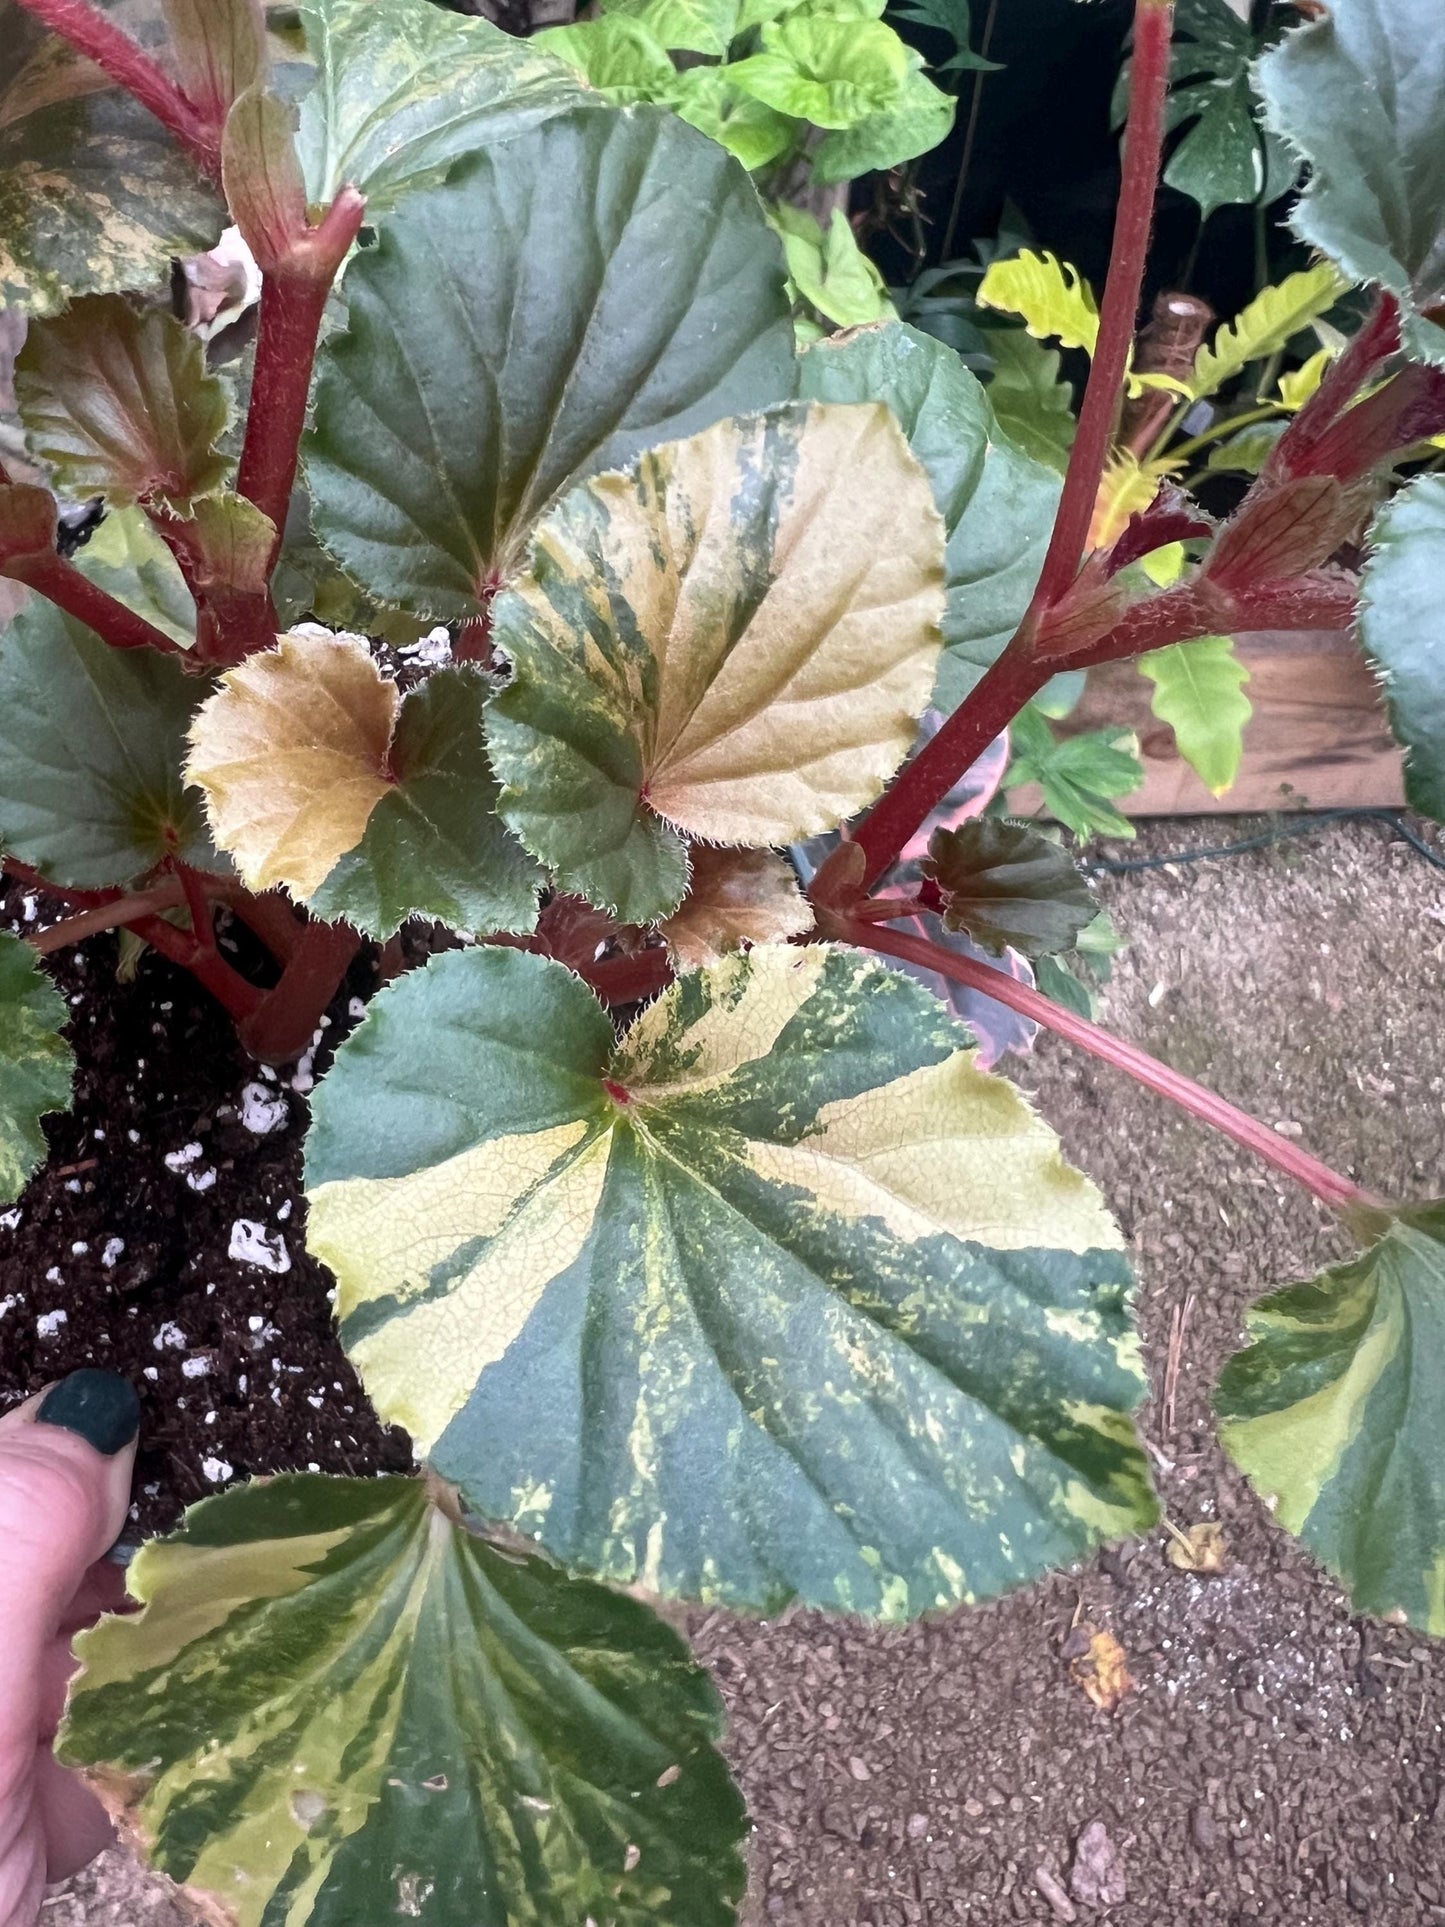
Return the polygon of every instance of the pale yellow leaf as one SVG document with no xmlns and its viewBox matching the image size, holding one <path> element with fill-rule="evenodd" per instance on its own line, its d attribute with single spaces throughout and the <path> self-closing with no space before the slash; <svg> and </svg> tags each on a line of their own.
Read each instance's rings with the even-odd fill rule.
<svg viewBox="0 0 1445 1927">
<path fill-rule="evenodd" d="M 1028 333 L 1041 340 L 1055 339 L 1065 347 L 1094 351 L 1098 330 L 1098 311 L 1093 291 L 1077 269 L 1048 252 L 1021 251 L 1016 257 L 992 263 L 985 273 L 976 297 L 978 305 L 1019 315 Z"/>
<path fill-rule="evenodd" d="M 247 886 L 260 891 L 280 883 L 301 899 L 313 894 L 341 857 L 358 845 L 372 811 L 388 792 L 387 755 L 399 705 L 398 689 L 382 675 L 361 637 L 308 629 L 282 636 L 276 648 L 251 657 L 223 677 L 218 691 L 199 709 L 192 728 L 188 779 L 204 791 L 213 837 L 233 858 Z"/>
<path fill-rule="evenodd" d="M 725 953 L 747 944 L 780 941 L 811 929 L 814 915 L 787 860 L 770 851 L 730 849 L 699 845 L 691 850 L 691 871 L 688 893 L 678 910 L 660 926 L 674 959 L 686 969 L 718 963 Z"/>
</svg>

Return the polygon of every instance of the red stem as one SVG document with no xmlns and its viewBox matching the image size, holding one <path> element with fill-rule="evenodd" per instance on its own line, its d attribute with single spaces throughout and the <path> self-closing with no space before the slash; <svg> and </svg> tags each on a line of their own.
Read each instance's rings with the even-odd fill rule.
<svg viewBox="0 0 1445 1927">
<path fill-rule="evenodd" d="M 237 481 L 238 491 L 268 515 L 281 537 L 296 471 L 320 326 L 332 280 L 360 229 L 366 203 L 354 188 L 343 187 L 320 226 L 297 245 L 292 257 L 264 274 L 260 301 L 254 379 Z"/>
<path fill-rule="evenodd" d="M 1137 1082 L 1167 1098 L 1303 1186 L 1334 1211 L 1378 1206 L 1379 1200 L 1214 1092 L 1003 972 L 916 937 L 874 924 L 839 922 L 836 932 L 846 940 L 924 967 L 995 999 L 1133 1077 Z"/>
<path fill-rule="evenodd" d="M 1053 675 L 1064 669 L 1092 667 L 1207 634 L 1345 627 L 1351 621 L 1358 597 L 1349 577 L 1321 572 L 1228 593 L 1197 579 L 1134 603 L 1103 638 L 1044 658 L 1012 642 L 955 712 L 921 750 L 853 832 L 867 860 L 859 888 L 867 889 L 888 870 L 899 852 L 963 774 Z"/>
<path fill-rule="evenodd" d="M 259 1009 L 265 994 L 241 975 L 224 959 L 216 948 L 199 943 L 191 933 L 180 930 L 159 916 L 148 916 L 135 921 L 129 926 L 160 954 L 190 972 L 222 1005 L 240 1026 Z"/>
<path fill-rule="evenodd" d="M 361 945 L 362 936 L 348 924 L 306 923 L 276 986 L 261 995 L 257 1007 L 239 1026 L 240 1040 L 247 1049 L 264 1061 L 283 1062 L 300 1055 L 311 1041 L 323 1015 Z"/>
<path fill-rule="evenodd" d="M 1173 0 L 1136 0 L 1133 55 L 1120 196 L 1095 348 L 1059 506 L 1040 578 L 1023 627 L 1030 634 L 1036 617 L 1060 598 L 1072 583 L 1084 551 L 1102 477 L 1115 432 L 1139 306 L 1158 177 L 1163 133 L 1163 108 L 1168 85 Z"/>
<path fill-rule="evenodd" d="M 85 0 L 19 0 L 22 7 L 63 38 L 130 93 L 176 136 L 210 177 L 220 180 L 220 126 L 196 107 L 163 69 L 129 36 Z"/>
<path fill-rule="evenodd" d="M 0 572 L 35 590 L 93 630 L 111 646 L 124 649 L 148 647 L 184 657 L 189 653 L 165 634 L 103 590 L 54 550 L 13 558 Z"/>
<path fill-rule="evenodd" d="M 103 933 L 178 904 L 184 895 L 179 879 L 170 878 L 148 890 L 131 893 L 117 893 L 107 901 L 62 920 L 28 939 L 34 948 L 43 955 L 80 943 L 93 935 Z"/>
</svg>

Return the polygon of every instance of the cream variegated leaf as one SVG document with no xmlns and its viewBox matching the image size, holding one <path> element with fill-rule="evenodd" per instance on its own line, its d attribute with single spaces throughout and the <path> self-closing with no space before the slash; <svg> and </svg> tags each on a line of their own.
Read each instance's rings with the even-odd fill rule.
<svg viewBox="0 0 1445 1927">
<path fill-rule="evenodd" d="M 283 636 L 275 649 L 251 657 L 223 677 L 219 689 L 200 709 L 192 727 L 187 779 L 203 791 L 214 835 L 253 890 L 282 885 L 304 899 L 320 886 L 340 857 L 359 843 L 369 817 L 390 788 L 385 763 L 400 700 L 396 686 L 382 675 L 362 637 L 318 632 Z"/>
<path fill-rule="evenodd" d="M 1425 1632 L 1445 1636 L 1445 1382 L 1438 1367 L 1445 1348 L 1445 1203 L 1437 1202 L 1374 1216 L 1371 1244 L 1355 1259 L 1262 1299 L 1246 1315 L 1251 1344 L 1227 1363 L 1216 1395 L 1224 1445 L 1284 1526 L 1341 1579 L 1360 1612 L 1401 1615 Z"/>
<path fill-rule="evenodd" d="M 73 295 L 150 287 L 162 282 L 170 259 L 213 246 L 225 219 L 223 200 L 190 156 L 151 113 L 15 0 L 0 0 L 0 302 L 37 314 L 56 313 Z M 111 25 L 141 43 L 153 59 L 173 73 L 161 0 L 92 0 Z"/>
<path fill-rule="evenodd" d="M 345 919 L 381 939 L 414 914 L 440 918 L 456 929 L 476 933 L 533 928 L 539 874 L 496 816 L 497 786 L 486 755 L 482 716 L 488 685 L 478 670 L 459 667 L 438 672 L 402 699 L 361 637 L 306 626 L 229 672 L 195 719 L 187 776 L 203 790 L 214 833 L 253 889 L 282 885 L 326 920 Z"/>
<path fill-rule="evenodd" d="M 904 757 L 933 684 L 941 643 L 943 532 L 927 480 L 886 407 L 877 405 L 786 405 L 648 452 L 627 471 L 600 477 L 572 492 L 539 527 L 527 572 L 493 607 L 493 638 L 513 664 L 512 682 L 489 708 L 488 731 L 508 823 L 562 885 L 634 922 L 670 916 L 686 884 L 685 834 L 721 843 L 763 848 L 832 827 L 874 799 Z"/>
<path fill-rule="evenodd" d="M 46 1114 L 69 1106 L 74 1059 L 60 1032 L 69 1015 L 64 998 L 45 976 L 32 946 L 0 929 L 0 1206 L 11 1204 L 45 1156 L 46 1146 L 40 1120 Z"/>
<path fill-rule="evenodd" d="M 448 954 L 383 991 L 318 1092 L 307 1154 L 310 1247 L 337 1275 L 340 1334 L 374 1402 L 479 1512 L 507 1520 L 572 1565 L 661 1592 L 770 1609 L 795 1594 L 821 1606 L 895 1618 L 993 1595 L 1153 1516 L 1146 1467 L 1127 1414 L 1142 1390 L 1123 1242 L 1096 1191 L 1062 1162 L 1057 1141 L 1009 1085 L 976 1069 L 969 1037 L 915 981 L 849 949 L 766 945 L 681 977 L 617 1043 L 606 1011 L 570 971 L 537 956 L 494 946 Z"/>
<path fill-rule="evenodd" d="M 435 1927 L 577 1927 L 588 1920 L 640 1927 L 731 1927 L 743 1883 L 744 1806 L 714 1745 L 723 1724 L 716 1692 L 676 1634 L 641 1603 L 489 1543 L 465 1528 L 449 1495 L 422 1479 L 341 1479 L 291 1474 L 234 1489 L 191 1508 L 179 1533 L 144 1545 L 127 1572 L 140 1613 L 108 1617 L 80 1642 L 82 1667 L 59 1744 L 160 1866 L 225 1927 L 353 1927 L 414 1919 Z"/>
<path fill-rule="evenodd" d="M 742 945 L 785 940 L 805 933 L 813 926 L 813 914 L 790 864 L 775 852 L 696 845 L 690 850 L 690 870 L 687 894 L 677 911 L 660 926 L 675 961 L 684 968 L 711 965 Z"/>
</svg>

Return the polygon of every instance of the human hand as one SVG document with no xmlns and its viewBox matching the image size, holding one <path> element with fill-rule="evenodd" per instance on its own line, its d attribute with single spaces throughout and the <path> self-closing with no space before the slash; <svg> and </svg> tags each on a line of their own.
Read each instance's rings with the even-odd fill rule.
<svg viewBox="0 0 1445 1927">
<path fill-rule="evenodd" d="M 120 1605 L 125 1591 L 122 1570 L 101 1557 L 121 1532 L 127 1514 L 140 1408 L 134 1389 L 114 1372 L 81 1369 L 0 1418 L 0 1739 L 0 1927 L 33 1927 L 47 1882 L 63 1878 L 90 1860 L 111 1839 L 111 1826 L 99 1802 L 76 1775 L 57 1766 L 50 1749 L 75 1663 L 70 1639 L 102 1611 Z"/>
</svg>

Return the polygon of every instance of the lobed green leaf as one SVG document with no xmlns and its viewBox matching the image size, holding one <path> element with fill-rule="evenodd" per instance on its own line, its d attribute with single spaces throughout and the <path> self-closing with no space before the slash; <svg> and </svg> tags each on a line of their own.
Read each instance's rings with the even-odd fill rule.
<svg viewBox="0 0 1445 1927">
<path fill-rule="evenodd" d="M 1242 693 L 1250 673 L 1239 660 L 1231 637 L 1212 635 L 1150 652 L 1139 658 L 1138 667 L 1154 686 L 1151 704 L 1154 714 L 1173 728 L 1179 752 L 1216 796 L 1222 796 L 1234 783 L 1242 759 L 1244 726 L 1253 712 L 1249 698 Z"/>
</svg>

